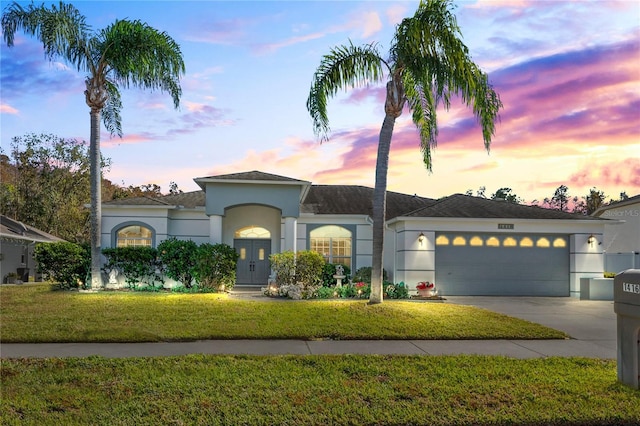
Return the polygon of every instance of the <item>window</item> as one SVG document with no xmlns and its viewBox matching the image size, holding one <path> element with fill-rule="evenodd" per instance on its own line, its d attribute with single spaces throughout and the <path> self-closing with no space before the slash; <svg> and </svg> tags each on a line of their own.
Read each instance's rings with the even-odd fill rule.
<svg viewBox="0 0 640 426">
<path fill-rule="evenodd" d="M 264 228 L 255 226 L 249 226 L 237 230 L 234 234 L 234 238 L 262 239 L 267 239 L 271 238 L 270 231 Z"/>
<path fill-rule="evenodd" d="M 352 233 L 348 230 L 342 227 L 333 225 L 327 225 L 315 229 L 310 232 L 310 249 L 319 253 L 324 257 L 327 262 L 336 264 L 339 263 L 351 268 L 352 240 Z"/>
<path fill-rule="evenodd" d="M 131 225 L 120 229 L 117 233 L 117 247 L 141 246 L 152 247 L 152 239 L 153 233 L 150 229 L 140 225 Z"/>
<path fill-rule="evenodd" d="M 449 237 L 448 239 L 445 235 L 441 235 L 436 238 L 436 245 L 449 245 Z"/>
</svg>

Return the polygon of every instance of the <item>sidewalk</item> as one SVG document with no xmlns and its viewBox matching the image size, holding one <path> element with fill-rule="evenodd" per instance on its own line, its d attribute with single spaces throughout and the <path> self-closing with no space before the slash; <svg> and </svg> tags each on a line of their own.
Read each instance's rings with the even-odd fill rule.
<svg viewBox="0 0 640 426">
<path fill-rule="evenodd" d="M 532 358 L 554 356 L 578 356 L 615 359 L 617 355 L 616 330 L 616 320 L 612 302 L 582 301 L 573 298 L 465 297 L 447 297 L 447 303 L 471 305 L 521 318 L 567 332 L 573 338 L 565 340 L 361 340 L 344 341 L 334 340 L 213 340 L 186 342 L 132 343 L 53 343 L 31 344 L 1 344 L 0 349 L 0 358 L 38 357 L 82 357 L 96 355 L 113 358 L 151 356 L 169 356 L 191 354 L 235 354 L 268 355 L 351 354 L 448 355 L 461 354 L 500 355 L 518 358 Z"/>
</svg>

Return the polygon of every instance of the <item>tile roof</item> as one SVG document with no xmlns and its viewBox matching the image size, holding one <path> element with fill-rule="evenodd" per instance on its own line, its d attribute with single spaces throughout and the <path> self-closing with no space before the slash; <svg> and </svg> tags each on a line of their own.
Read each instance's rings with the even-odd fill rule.
<svg viewBox="0 0 640 426">
<path fill-rule="evenodd" d="M 289 182 L 309 183 L 309 182 L 287 177 L 263 172 L 254 170 L 254 171 L 245 172 L 211 176 L 206 177 L 202 177 L 196 178 L 196 180 L 201 179 L 224 180 L 236 180 L 259 181 L 266 181 Z"/>
<path fill-rule="evenodd" d="M 301 212 L 319 214 L 351 214 L 372 215 L 373 188 L 350 185 L 313 185 L 301 206 Z M 436 200 L 389 191 L 387 191 L 387 208 L 386 215 L 387 219 L 433 204 Z"/>
<path fill-rule="evenodd" d="M 460 194 L 456 194 L 443 198 L 431 205 L 417 210 L 402 216 L 411 217 L 437 217 L 460 218 L 511 218 L 534 219 L 578 219 L 589 220 L 595 218 L 579 214 L 570 213 L 533 206 L 511 203 L 504 201 L 494 200 Z"/>
<path fill-rule="evenodd" d="M 103 205 L 110 206 L 164 206 L 171 208 L 178 206 L 182 206 L 186 208 L 190 208 L 203 207 L 205 204 L 205 192 L 200 190 L 201 191 L 196 191 L 172 195 L 167 195 L 159 197 L 146 197 L 148 196 L 138 197 L 124 198 L 110 201 L 103 203 Z"/>
<path fill-rule="evenodd" d="M 461 218 L 511 218 L 534 219 L 571 219 L 598 220 L 598 218 L 554 210 L 459 194 L 455 194 L 438 200 L 388 191 L 386 216 L 387 220 L 397 217 L 438 217 Z M 353 185 L 311 185 L 308 193 L 301 204 L 301 213 L 324 214 L 339 214 L 372 215 L 373 188 Z M 205 194 L 203 190 L 186 193 L 156 197 L 142 197 L 121 199 L 104 203 L 105 206 L 165 206 L 169 208 L 180 206 L 187 208 L 205 207 Z M 240 180 L 252 180 L 309 183 L 307 182 L 257 171 L 215 176 L 200 179 Z"/>
<path fill-rule="evenodd" d="M 63 241 L 65 240 L 31 226 L 27 225 L 3 215 L 0 215 L 0 237 L 5 240 L 7 239 L 12 240 L 21 240 L 37 242 L 54 242 Z"/>
</svg>

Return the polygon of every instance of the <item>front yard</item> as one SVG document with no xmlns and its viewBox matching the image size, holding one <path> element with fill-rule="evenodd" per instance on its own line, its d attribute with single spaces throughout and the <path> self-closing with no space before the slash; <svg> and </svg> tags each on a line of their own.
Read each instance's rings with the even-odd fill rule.
<svg viewBox="0 0 640 426">
<path fill-rule="evenodd" d="M 144 424 L 269 425 L 274 424 L 335 425 L 637 425 L 640 421 L 640 393 L 616 382 L 616 361 L 581 358 L 540 358 L 523 360 L 496 356 L 315 356 L 225 356 L 191 355 L 175 357 L 105 358 L 1 359 L 0 425 L 85 425 Z M 364 301 L 243 301 L 216 294 L 160 294 L 117 292 L 84 293 L 51 291 L 47 285 L 0 286 L 0 329 L 2 342 L 131 341 L 187 340 L 213 338 L 253 338 L 420 339 L 565 338 L 565 334 L 539 325 L 476 308 L 448 304 L 399 301 L 370 306 Z"/>
<path fill-rule="evenodd" d="M 180 357 L 109 359 L 95 357 L 85 358 L 27 360 L 2 360 L 2 400 L 0 404 L 0 423 L 6 425 L 376 425 L 637 425 L 640 418 L 640 393 L 617 383 L 615 361 L 578 358 L 556 358 L 521 360 L 499 357 L 469 356 L 283 356 L 277 357 L 188 355 Z"/>
<path fill-rule="evenodd" d="M 70 291 L 51 291 L 49 285 L 43 284 L 0 287 L 1 342 L 129 342 L 213 339 L 307 339 L 322 338 L 345 339 L 550 339 L 567 338 L 562 332 L 519 319 L 472 307 L 447 304 L 409 301 L 389 301 L 379 305 L 368 305 L 366 301 L 294 301 L 280 300 L 248 301 L 231 299 L 225 294 L 188 294 L 116 292 L 82 293 Z"/>
</svg>

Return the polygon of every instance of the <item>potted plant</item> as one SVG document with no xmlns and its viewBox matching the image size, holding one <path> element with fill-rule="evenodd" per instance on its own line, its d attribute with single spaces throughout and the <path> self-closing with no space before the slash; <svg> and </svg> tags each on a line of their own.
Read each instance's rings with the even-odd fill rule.
<svg viewBox="0 0 640 426">
<path fill-rule="evenodd" d="M 423 297 L 427 297 L 432 296 L 435 289 L 435 283 L 431 283 L 427 281 L 423 281 L 425 282 L 420 282 L 416 285 L 416 289 L 418 293 L 418 296 Z"/>
<path fill-rule="evenodd" d="M 5 282 L 8 284 L 15 284 L 18 277 L 17 273 L 13 272 L 10 272 L 5 275 Z"/>
</svg>

